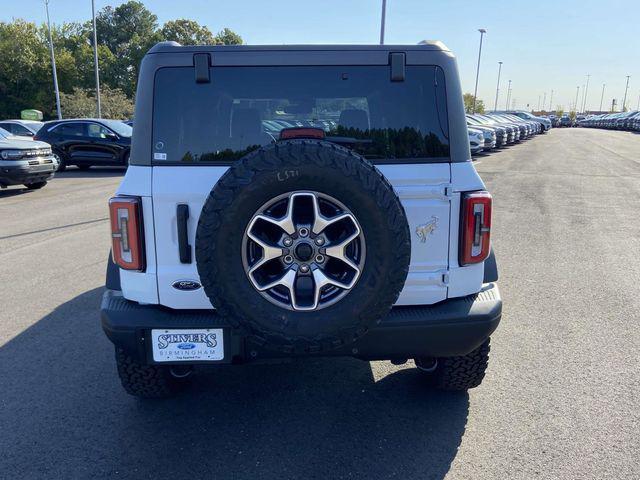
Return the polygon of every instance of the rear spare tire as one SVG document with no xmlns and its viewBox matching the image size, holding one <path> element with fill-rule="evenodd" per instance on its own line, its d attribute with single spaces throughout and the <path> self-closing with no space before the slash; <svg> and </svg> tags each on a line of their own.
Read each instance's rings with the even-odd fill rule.
<svg viewBox="0 0 640 480">
<path fill-rule="evenodd" d="M 199 275 L 205 291 L 215 308 L 235 326 L 245 328 L 255 341 L 269 348 L 291 353 L 318 352 L 332 349 L 352 343 L 388 313 L 404 286 L 410 260 L 410 235 L 404 210 L 392 187 L 378 170 L 362 157 L 349 150 L 328 142 L 312 140 L 290 140 L 262 147 L 239 160 L 222 176 L 207 199 L 200 216 L 196 237 L 196 258 Z"/>
</svg>

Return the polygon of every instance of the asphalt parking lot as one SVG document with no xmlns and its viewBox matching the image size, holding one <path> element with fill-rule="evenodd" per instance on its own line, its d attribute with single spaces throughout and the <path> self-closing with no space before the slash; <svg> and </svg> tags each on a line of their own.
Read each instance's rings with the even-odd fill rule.
<svg viewBox="0 0 640 480">
<path fill-rule="evenodd" d="M 555 129 L 524 144 L 478 158 L 477 168 L 494 196 L 493 240 L 500 267 L 500 285 L 505 304 L 502 324 L 493 338 L 490 369 L 483 385 L 467 394 L 434 393 L 424 388 L 412 363 L 396 367 L 387 362 L 366 363 L 350 359 L 315 360 L 269 366 L 242 366 L 204 372 L 191 390 L 176 399 L 145 403 L 126 395 L 119 385 L 111 346 L 100 330 L 98 313 L 109 241 L 106 202 L 121 179 L 122 170 L 66 171 L 40 191 L 23 192 L 13 187 L 0 193 L 0 478 L 249 478 L 253 479 L 324 478 L 474 479 L 589 478 L 636 479 L 640 477 L 640 294 L 640 221 L 640 135 L 626 132 L 578 129 Z"/>
</svg>

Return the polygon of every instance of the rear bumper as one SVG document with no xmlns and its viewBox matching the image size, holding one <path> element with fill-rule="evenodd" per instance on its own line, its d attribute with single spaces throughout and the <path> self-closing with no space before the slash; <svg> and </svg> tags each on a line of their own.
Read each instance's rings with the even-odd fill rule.
<svg viewBox="0 0 640 480">
<path fill-rule="evenodd" d="M 389 315 L 356 342 L 347 346 L 321 354 L 308 354 L 327 356 L 349 356 L 370 360 L 388 360 L 421 357 L 444 357 L 466 354 L 478 347 L 496 330 L 501 318 L 502 300 L 496 283 L 487 283 L 479 293 L 465 297 L 450 299 L 434 305 L 398 307 L 393 308 Z M 102 327 L 109 339 L 118 347 L 123 349 L 140 363 L 154 363 L 151 356 L 150 329 L 224 328 L 225 359 L 216 363 L 242 363 L 291 356 L 253 343 L 242 331 L 231 327 L 224 319 L 213 311 L 191 310 L 174 310 L 155 305 L 140 305 L 123 298 L 120 291 L 108 290 L 104 293 L 101 306 Z"/>
</svg>

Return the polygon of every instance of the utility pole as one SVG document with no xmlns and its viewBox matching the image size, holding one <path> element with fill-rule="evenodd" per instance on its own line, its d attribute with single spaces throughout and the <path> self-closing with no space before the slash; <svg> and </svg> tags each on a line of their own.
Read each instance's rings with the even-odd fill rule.
<svg viewBox="0 0 640 480">
<path fill-rule="evenodd" d="M 473 105 L 473 112 L 475 115 L 476 111 L 476 107 L 477 91 L 478 86 L 479 72 L 481 57 L 482 46 L 483 36 L 486 32 L 486 30 L 482 28 L 481 28 L 477 30 L 481 33 L 480 40 L 479 51 L 476 77 L 474 94 Z"/>
<path fill-rule="evenodd" d="M 540 112 L 540 102 L 541 96 L 539 95 L 538 97 L 537 110 L 535 111 Z"/>
<path fill-rule="evenodd" d="M 552 88 L 550 95 L 549 111 L 551 111 L 553 110 L 552 99 L 553 101 L 553 96 L 554 92 Z"/>
<path fill-rule="evenodd" d="M 497 111 L 498 98 L 499 92 L 500 79 L 501 73 L 501 69 L 503 62 L 501 61 L 497 63 L 499 63 L 499 69 L 497 82 L 496 93 L 495 101 L 494 106 L 494 111 Z"/>
<path fill-rule="evenodd" d="M 627 77 L 625 90 L 624 97 L 622 106 L 622 110 L 624 113 L 626 106 L 626 101 L 628 88 L 629 84 L 629 80 L 630 76 L 628 75 L 627 74 L 626 79 Z"/>
<path fill-rule="evenodd" d="M 640 96 L 639 94 L 637 106 L 636 110 L 640 110 Z"/>
<path fill-rule="evenodd" d="M 602 91 L 600 105 L 599 111 L 602 112 L 603 101 L 605 89 L 606 84 L 604 83 L 603 82 Z"/>
<path fill-rule="evenodd" d="M 543 110 L 546 111 L 545 108 L 546 110 L 546 97 L 547 95 L 545 91 L 544 94 L 542 105 Z"/>
<path fill-rule="evenodd" d="M 585 113 L 587 108 L 587 104 L 586 106 L 587 100 L 587 96 L 589 84 L 590 74 L 588 74 L 587 77 L 586 85 L 584 93 L 584 98 L 582 108 L 582 112 Z"/>
<path fill-rule="evenodd" d="M 508 110 L 509 108 L 509 103 L 511 92 L 511 85 L 512 81 L 510 80 L 509 79 L 508 84 L 507 97 L 505 106 L 505 110 Z"/>
<path fill-rule="evenodd" d="M 380 45 L 384 44 L 385 31 L 386 9 L 386 0 L 382 0 L 382 11 L 381 20 L 380 41 Z"/>
<path fill-rule="evenodd" d="M 577 109 L 578 101 L 580 86 L 577 86 L 576 96 L 574 106 L 574 110 L 577 114 Z"/>
<path fill-rule="evenodd" d="M 50 21 L 48 5 L 49 5 L 49 0 L 44 0 L 46 11 L 50 52 L 52 67 L 53 75 L 53 79 L 56 101 L 57 116 L 60 121 L 62 119 L 59 90 L 58 86 L 57 73 L 51 30 L 51 26 Z"/>
<path fill-rule="evenodd" d="M 99 71 L 97 43 L 96 17 L 95 14 L 95 0 L 92 0 L 92 10 L 93 32 L 94 66 L 95 74 L 96 92 L 97 114 L 97 118 L 102 118 L 101 111 L 100 84 L 99 77 Z"/>
<path fill-rule="evenodd" d="M 585 85 L 583 85 L 582 88 L 582 94 L 579 107 L 580 107 L 580 111 L 582 110 L 582 106 L 584 102 Z M 578 110 L 579 109 L 576 109 L 576 113 L 579 113 Z"/>
</svg>

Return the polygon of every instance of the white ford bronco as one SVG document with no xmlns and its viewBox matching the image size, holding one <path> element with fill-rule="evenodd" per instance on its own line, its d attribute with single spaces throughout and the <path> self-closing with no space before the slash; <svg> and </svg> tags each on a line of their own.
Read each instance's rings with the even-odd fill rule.
<svg viewBox="0 0 640 480">
<path fill-rule="evenodd" d="M 441 42 L 426 42 L 413 46 L 181 46 L 171 41 L 155 45 L 143 59 L 136 95 L 135 123 L 129 169 L 110 205 L 112 245 L 101 312 L 103 330 L 115 346 L 118 372 L 126 392 L 141 397 L 165 397 L 184 387 L 198 368 L 311 356 L 350 356 L 366 360 L 389 360 L 399 365 L 412 358 L 430 384 L 440 389 L 465 390 L 480 385 L 487 367 L 490 336 L 500 321 L 502 304 L 497 285 L 497 268 L 490 244 L 491 200 L 471 161 L 464 108 L 455 57 Z"/>
</svg>

